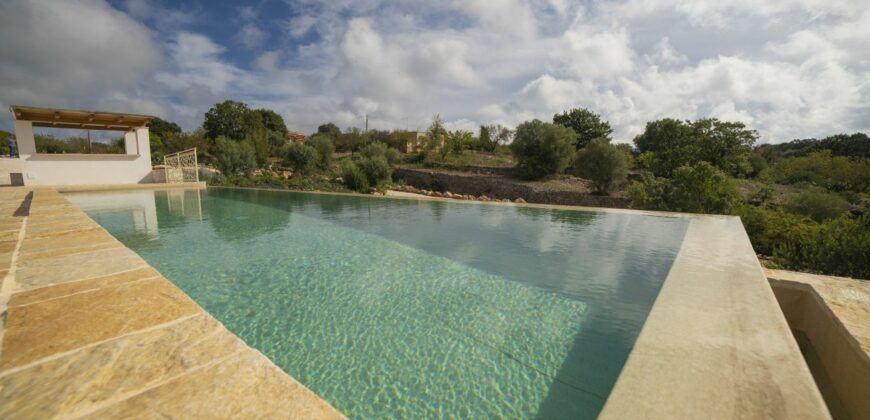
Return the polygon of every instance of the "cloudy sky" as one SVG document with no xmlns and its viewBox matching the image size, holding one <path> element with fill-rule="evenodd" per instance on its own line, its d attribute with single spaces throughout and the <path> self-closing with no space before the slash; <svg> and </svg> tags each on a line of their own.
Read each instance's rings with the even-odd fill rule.
<svg viewBox="0 0 870 420">
<path fill-rule="evenodd" d="M 584 106 L 602 114 L 615 127 L 615 141 L 630 141 L 651 119 L 713 117 L 741 121 L 758 130 L 764 143 L 847 132 L 870 131 L 870 0 L 641 0 L 578 2 L 567 0 L 395 0 L 267 0 L 251 2 L 136 0 L 4 0 L 0 5 L 0 104 L 70 107 L 152 114 L 174 121 L 191 130 L 201 124 L 204 112 L 214 103 L 228 98 L 279 111 L 292 129 L 309 132 L 322 122 L 332 121 L 343 127 L 362 126 L 364 115 L 370 115 L 370 127 L 384 129 L 425 128 L 433 114 L 440 113 L 451 128 L 473 128 L 482 123 L 516 124 L 530 118 L 550 119 L 555 111 Z M 10 129 L 12 117 L 5 111 L 0 116 L 0 128 Z"/>
</svg>

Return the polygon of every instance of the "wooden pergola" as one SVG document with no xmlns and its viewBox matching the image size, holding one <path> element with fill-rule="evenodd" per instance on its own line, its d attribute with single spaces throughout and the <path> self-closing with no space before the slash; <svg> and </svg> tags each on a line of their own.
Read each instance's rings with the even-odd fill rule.
<svg viewBox="0 0 870 420">
<path fill-rule="evenodd" d="M 97 111 L 31 107 L 14 105 L 9 107 L 15 120 L 32 122 L 33 127 L 42 127 L 98 130 L 129 131 L 145 126 L 156 117 L 146 115 L 126 114 Z"/>
</svg>

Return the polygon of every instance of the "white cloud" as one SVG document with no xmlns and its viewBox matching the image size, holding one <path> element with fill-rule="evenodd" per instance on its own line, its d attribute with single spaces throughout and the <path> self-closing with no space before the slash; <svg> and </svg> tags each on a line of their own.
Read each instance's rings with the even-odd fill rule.
<svg viewBox="0 0 870 420">
<path fill-rule="evenodd" d="M 194 30 L 193 19 L 209 19 L 209 9 L 186 5 L 167 9 L 150 0 L 126 0 L 120 13 L 101 0 L 74 0 L 53 4 L 12 0 L 0 5 L 0 101 L 89 106 L 135 106 L 176 119 L 188 130 L 201 123 L 202 115 L 213 103 L 231 98 L 280 111 L 290 126 L 307 132 L 330 119 L 343 127 L 362 126 L 366 113 L 375 128 L 426 128 L 433 114 L 440 113 L 449 127 L 468 128 L 491 122 L 513 125 L 531 118 L 550 119 L 554 113 L 579 105 L 600 113 L 614 125 L 616 140 L 629 141 L 651 119 L 716 117 L 743 121 L 758 130 L 765 142 L 870 129 L 870 50 L 865 45 L 870 36 L 870 3 L 842 0 L 713 1 L 709 0 L 621 0 L 580 4 L 563 0 L 476 0 L 447 2 L 364 0 L 288 0 L 293 12 L 286 16 L 264 16 L 253 8 L 240 8 L 235 23 L 243 26 L 225 46 Z M 132 18 L 147 21 L 154 32 Z M 269 49 L 261 50 L 268 37 Z"/>
<path fill-rule="evenodd" d="M 655 49 L 652 54 L 647 54 L 646 57 L 647 61 L 654 65 L 677 65 L 684 64 L 688 59 L 685 55 L 681 54 L 672 46 L 668 37 L 664 37 L 656 44 Z"/>
<path fill-rule="evenodd" d="M 236 40 L 248 48 L 255 48 L 260 46 L 266 38 L 266 33 L 255 24 L 249 23 L 243 26 L 236 35 Z"/>
<path fill-rule="evenodd" d="M 241 70 L 222 61 L 220 55 L 225 49 L 204 36 L 185 32 L 176 35 L 175 39 L 169 43 L 167 47 L 172 64 L 170 68 L 156 74 L 154 78 L 172 90 L 181 91 L 196 87 L 207 88 L 211 93 L 218 94 L 225 93 L 230 84 L 243 75 Z"/>
<path fill-rule="evenodd" d="M 553 52 L 553 59 L 562 71 L 578 78 L 602 79 L 611 78 L 630 72 L 633 67 L 634 53 L 629 44 L 629 36 L 626 28 L 608 28 L 602 29 L 586 25 L 579 25 L 563 33 L 563 46 Z"/>
<path fill-rule="evenodd" d="M 309 33 L 317 22 L 317 18 L 309 15 L 302 15 L 293 18 L 288 21 L 285 26 L 290 35 L 294 38 L 299 38 L 304 36 Z"/>
<path fill-rule="evenodd" d="M 255 64 L 256 68 L 266 72 L 273 73 L 278 70 L 278 66 L 279 52 L 275 51 L 270 51 L 259 55 L 255 60 Z"/>
<path fill-rule="evenodd" d="M 0 4 L 0 99 L 5 105 L 16 103 L 49 106 L 94 106 L 96 99 L 108 89 L 132 87 L 143 78 L 147 78 L 161 61 L 161 51 L 154 38 L 145 26 L 102 1 L 71 0 L 62 2 L 32 1 L 7 1 Z"/>
</svg>

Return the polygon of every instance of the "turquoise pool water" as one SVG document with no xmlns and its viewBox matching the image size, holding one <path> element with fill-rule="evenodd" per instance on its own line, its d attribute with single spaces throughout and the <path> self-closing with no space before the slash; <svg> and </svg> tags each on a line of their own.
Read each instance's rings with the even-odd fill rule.
<svg viewBox="0 0 870 420">
<path fill-rule="evenodd" d="M 233 189 L 150 191 L 68 194 L 69 199 L 185 291 L 236 334 L 348 416 L 364 418 L 594 418 L 602 408 L 679 249 L 688 222 L 682 218 L 571 211 L 504 206 Z"/>
</svg>

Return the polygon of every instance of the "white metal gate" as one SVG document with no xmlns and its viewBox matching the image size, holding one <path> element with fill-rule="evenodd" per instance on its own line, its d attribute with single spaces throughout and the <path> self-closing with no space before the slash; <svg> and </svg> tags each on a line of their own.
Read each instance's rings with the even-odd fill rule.
<svg viewBox="0 0 870 420">
<path fill-rule="evenodd" d="M 197 158 L 196 148 L 193 148 L 164 156 L 165 173 L 166 183 L 195 182 L 199 182 L 199 170 Z"/>
</svg>

